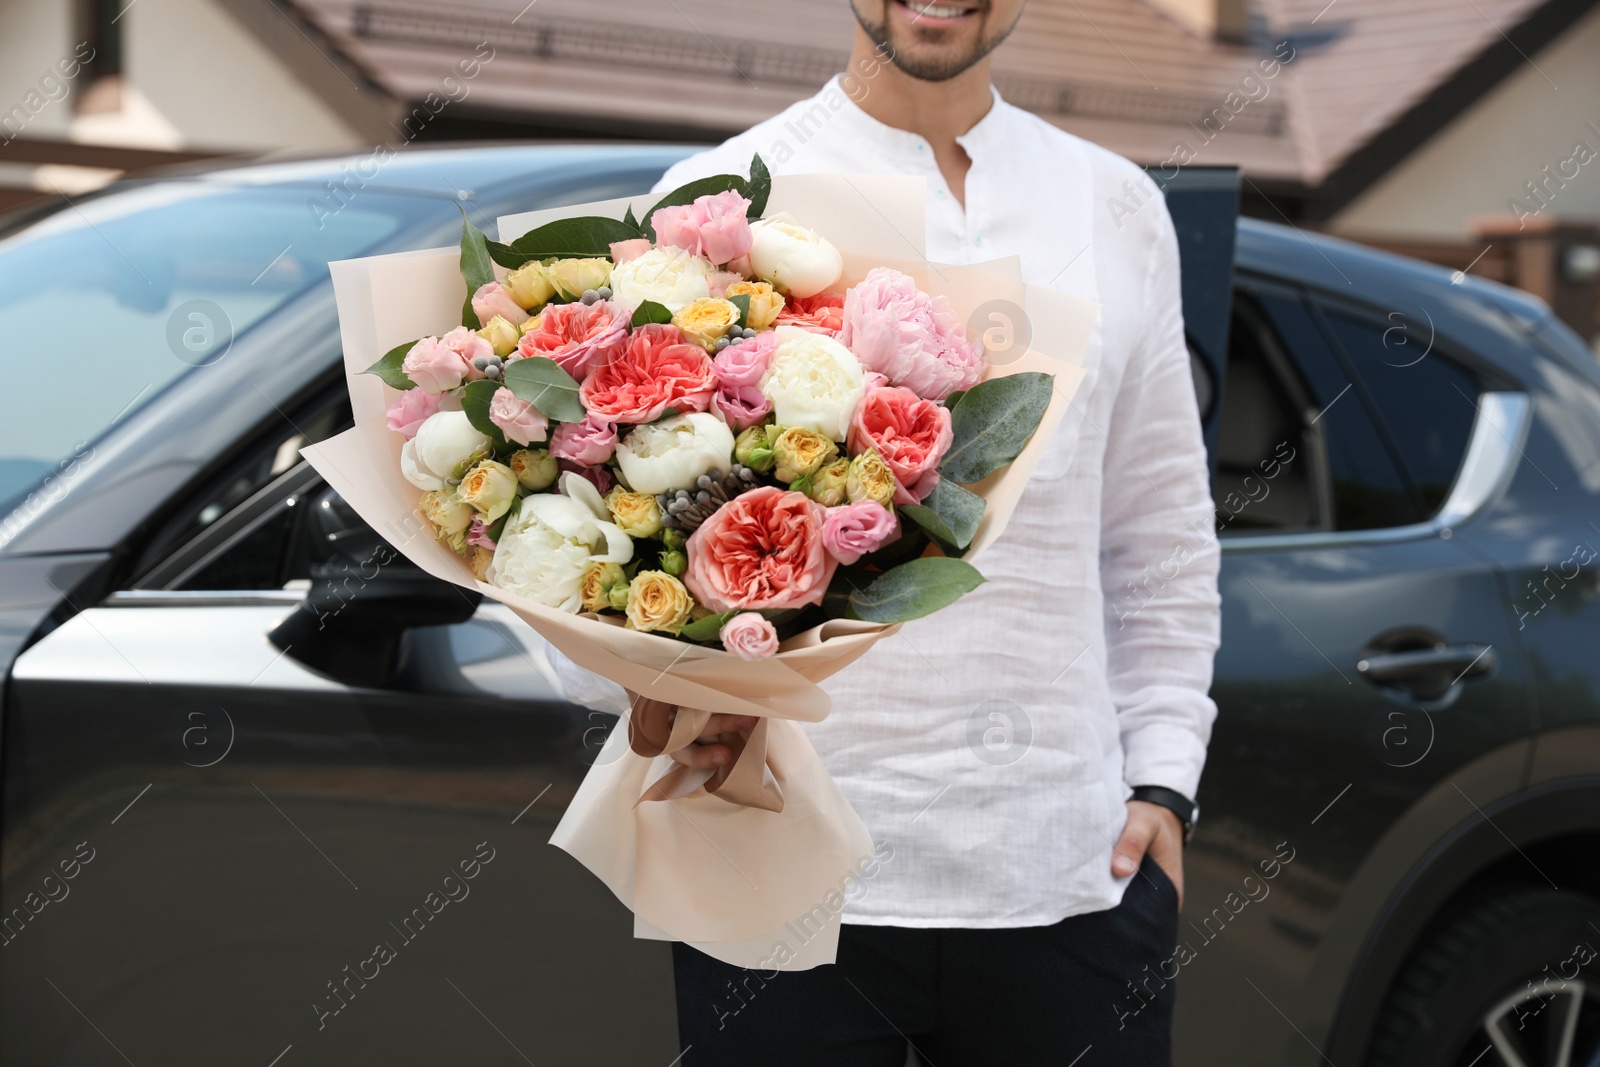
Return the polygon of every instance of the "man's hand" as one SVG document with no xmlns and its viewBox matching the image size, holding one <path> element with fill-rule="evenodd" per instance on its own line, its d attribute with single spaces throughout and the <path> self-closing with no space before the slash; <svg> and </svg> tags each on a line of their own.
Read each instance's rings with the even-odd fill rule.
<svg viewBox="0 0 1600 1067">
<path fill-rule="evenodd" d="M 1127 804 L 1127 823 L 1113 851 L 1112 872 L 1116 877 L 1125 877 L 1135 872 L 1146 853 L 1163 869 L 1177 890 L 1180 909 L 1184 896 L 1182 857 L 1183 843 L 1182 827 L 1176 814 L 1166 807 L 1142 801 L 1130 800 Z"/>
<path fill-rule="evenodd" d="M 758 724 L 755 716 L 712 714 L 704 729 L 692 743 L 668 754 L 675 761 L 686 766 L 702 769 L 711 769 L 729 764 L 733 758 L 732 744 L 737 741 L 747 741 L 751 730 Z M 637 714 L 642 705 L 661 703 L 630 693 Z M 676 717 L 678 708 L 672 707 L 668 714 L 668 729 Z"/>
</svg>

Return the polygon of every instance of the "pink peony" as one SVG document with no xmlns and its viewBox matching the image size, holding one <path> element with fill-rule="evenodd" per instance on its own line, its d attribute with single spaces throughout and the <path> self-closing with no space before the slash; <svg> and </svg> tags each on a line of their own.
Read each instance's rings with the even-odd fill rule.
<svg viewBox="0 0 1600 1067">
<path fill-rule="evenodd" d="M 609 247 L 611 257 L 616 264 L 627 262 L 649 251 L 654 247 L 649 239 L 643 238 L 639 238 L 611 243 Z"/>
<path fill-rule="evenodd" d="M 720 507 L 691 534 L 687 541 L 688 566 L 682 580 L 699 603 L 716 612 L 739 608 L 778 609 L 820 604 L 837 564 L 823 545 L 821 533 L 825 508 L 800 493 L 765 485 L 741 494 Z"/>
<path fill-rule="evenodd" d="M 408 351 L 401 364 L 401 370 L 421 389 L 430 394 L 444 393 L 464 383 L 482 377 L 482 373 L 472 366 L 470 360 L 475 357 L 492 355 L 492 348 L 488 342 L 461 326 L 440 338 L 426 337 L 421 339 Z"/>
<path fill-rule="evenodd" d="M 822 528 L 822 540 L 829 553 L 842 564 L 850 565 L 894 538 L 899 528 L 898 520 L 894 512 L 873 500 L 862 501 L 827 509 Z"/>
<path fill-rule="evenodd" d="M 601 464 L 611 460 L 618 439 L 615 425 L 593 415 L 587 415 L 580 423 L 559 423 L 550 436 L 549 453 L 556 458 L 590 466 Z"/>
<path fill-rule="evenodd" d="M 712 407 L 735 431 L 741 431 L 763 421 L 772 410 L 772 401 L 756 386 L 734 386 L 720 385 L 712 399 Z"/>
<path fill-rule="evenodd" d="M 603 495 L 615 486 L 615 478 L 607 468 L 602 466 L 592 466 L 565 460 L 558 460 L 558 467 L 561 472 L 578 474 L 593 484 L 599 493 Z"/>
<path fill-rule="evenodd" d="M 510 388 L 502 386 L 496 390 L 491 399 L 488 414 L 490 420 L 504 435 L 508 440 L 524 446 L 544 441 L 548 431 L 548 422 L 545 415 L 531 403 L 517 398 Z"/>
<path fill-rule="evenodd" d="M 807 298 L 790 297 L 774 322 L 776 326 L 789 325 L 828 335 L 836 339 L 843 327 L 844 298 L 837 294 L 829 292 L 823 292 Z"/>
<path fill-rule="evenodd" d="M 553 360 L 572 377 L 581 381 L 597 366 L 613 358 L 622 348 L 627 339 L 631 314 L 627 308 L 609 301 L 599 301 L 591 305 L 575 303 L 548 305 L 541 314 L 538 327 L 524 334 L 518 344 L 518 355 L 522 357 L 544 356 Z"/>
<path fill-rule="evenodd" d="M 473 294 L 471 302 L 474 312 L 483 325 L 487 325 L 495 315 L 502 316 L 514 325 L 519 325 L 529 317 L 528 312 L 515 302 L 499 283 L 491 281 L 482 286 Z"/>
<path fill-rule="evenodd" d="M 650 217 L 659 245 L 682 248 L 715 264 L 725 264 L 749 252 L 753 238 L 746 214 L 751 202 L 734 190 L 699 197 L 693 203 L 659 209 Z"/>
<path fill-rule="evenodd" d="M 619 355 L 594 369 L 580 387 L 580 397 L 589 415 L 613 422 L 633 425 L 655 421 L 670 406 L 680 413 L 707 411 L 717 384 L 711 360 L 701 346 L 687 342 L 678 327 L 667 324 L 646 324 L 632 331 Z"/>
<path fill-rule="evenodd" d="M 773 624 L 758 612 L 742 612 L 730 619 L 722 626 L 719 637 L 726 650 L 743 659 L 750 660 L 769 658 L 777 652 L 779 641 L 777 632 Z"/>
<path fill-rule="evenodd" d="M 852 350 L 866 369 L 884 373 L 892 384 L 908 388 L 925 399 L 942 400 L 953 390 L 970 388 L 981 380 L 983 371 L 983 349 L 966 341 L 964 331 L 945 298 L 922 293 L 909 276 L 889 268 L 874 268 L 846 294 L 839 340 Z"/>
<path fill-rule="evenodd" d="M 875 448 L 896 477 L 895 503 L 914 503 L 926 498 L 937 485 L 939 477 L 936 469 L 952 443 L 953 434 L 950 411 L 941 404 L 921 398 L 907 388 L 887 387 L 868 391 L 853 413 L 847 444 L 853 455 Z"/>
<path fill-rule="evenodd" d="M 744 275 L 734 271 L 718 271 L 711 272 L 708 278 L 709 293 L 712 298 L 723 298 L 728 287 L 748 280 Z"/>
<path fill-rule="evenodd" d="M 769 368 L 779 340 L 774 330 L 758 334 L 755 338 L 731 344 L 716 355 L 713 360 L 713 367 L 718 383 L 725 387 L 758 386 Z"/>
<path fill-rule="evenodd" d="M 440 409 L 442 398 L 436 394 L 431 394 L 420 388 L 413 388 L 403 392 L 391 403 L 386 412 L 386 424 L 389 429 L 400 433 L 408 440 L 414 437 L 423 421 Z"/>
</svg>

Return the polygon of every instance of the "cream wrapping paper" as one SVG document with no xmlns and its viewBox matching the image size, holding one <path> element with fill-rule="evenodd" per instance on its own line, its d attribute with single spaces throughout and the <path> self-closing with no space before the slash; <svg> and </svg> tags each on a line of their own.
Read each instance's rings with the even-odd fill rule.
<svg viewBox="0 0 1600 1067">
<path fill-rule="evenodd" d="M 355 426 L 301 452 L 335 490 L 400 552 L 431 575 L 499 600 L 575 663 L 646 697 L 691 709 L 758 716 L 761 723 L 723 783 L 686 773 L 666 755 L 641 755 L 630 746 L 632 715 L 614 731 L 550 839 L 597 875 L 636 916 L 636 936 L 683 940 L 734 966 L 801 970 L 834 960 L 842 894 L 872 859 L 873 845 L 865 827 L 826 772 L 798 723 L 819 721 L 829 713 L 829 700 L 816 684 L 848 665 L 898 626 L 837 619 L 787 639 L 773 659 L 746 662 L 723 651 L 625 629 L 616 618 L 563 613 L 476 579 L 463 560 L 434 538 L 417 508 L 422 493 L 400 475 L 401 436 L 387 429 L 383 413 L 397 391 L 363 370 L 396 345 L 455 327 L 466 294 L 455 247 L 331 263 Z M 923 260 L 923 179 L 885 175 L 810 175 L 775 177 L 767 215 L 784 210 L 830 239 L 845 254 L 845 284 L 879 264 L 905 270 L 925 291 L 948 298 L 960 321 L 988 327 L 980 308 L 1027 316 L 1032 344 L 990 362 L 988 377 L 1037 369 L 1056 376 L 1056 388 L 1037 431 L 1015 462 L 974 487 L 989 503 L 966 559 L 977 557 L 999 534 L 1081 380 L 1098 305 L 1021 282 L 1016 258 L 961 266 L 933 264 Z M 580 215 L 620 217 L 629 204 L 640 217 L 659 197 L 648 195 L 534 212 L 499 219 L 500 239 L 507 242 L 543 222 Z M 680 716 L 669 750 L 697 732 L 702 716 Z"/>
</svg>

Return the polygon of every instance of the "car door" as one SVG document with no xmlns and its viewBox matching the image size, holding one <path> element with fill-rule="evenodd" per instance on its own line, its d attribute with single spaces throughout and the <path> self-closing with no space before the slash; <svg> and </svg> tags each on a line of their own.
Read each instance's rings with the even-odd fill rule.
<svg viewBox="0 0 1600 1067">
<path fill-rule="evenodd" d="M 20 821 L 10 829 L 7 883 L 23 910 L 40 909 L 7 928 L 2 1018 L 7 1061 L 43 1065 L 112 1062 L 110 1044 L 142 1064 L 488 1062 L 667 1062 L 677 1055 L 668 953 L 663 943 L 634 940 L 630 914 L 547 838 L 611 724 L 562 700 L 539 637 L 505 608 L 420 574 L 367 529 L 353 530 L 297 449 L 349 424 L 342 378 L 256 443 L 207 495 L 183 502 L 175 548 L 151 560 L 126 587 L 68 617 L 18 658 L 8 687 L 7 744 L 26 756 L 11 785 Z M 614 1026 L 614 1000 L 629 1005 L 631 1026 Z"/>
<path fill-rule="evenodd" d="M 1181 973 L 1176 1045 L 1180 1063 L 1276 1064 L 1305 1049 L 1300 1031 L 1322 1032 L 1337 1005 L 1302 1001 L 1298 995 L 1343 887 L 1377 840 L 1408 806 L 1477 757 L 1502 746 L 1526 744 L 1533 725 L 1527 671 L 1508 611 L 1503 577 L 1494 564 L 1454 536 L 1505 485 L 1528 417 L 1528 397 L 1462 352 L 1447 352 L 1394 315 L 1243 274 L 1236 281 L 1227 388 L 1215 450 L 1213 492 L 1222 553 L 1223 634 L 1212 692 L 1219 710 L 1200 794 L 1203 830 L 1189 851 L 1187 897 L 1177 956 L 1162 973 Z"/>
</svg>

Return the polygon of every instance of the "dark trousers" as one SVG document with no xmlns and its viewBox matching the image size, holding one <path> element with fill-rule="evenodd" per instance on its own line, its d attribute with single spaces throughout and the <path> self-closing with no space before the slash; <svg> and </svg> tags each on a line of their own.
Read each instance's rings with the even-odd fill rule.
<svg viewBox="0 0 1600 1067">
<path fill-rule="evenodd" d="M 1160 964 L 1171 958 L 1177 930 L 1176 889 L 1157 865 L 1147 858 L 1117 908 L 1071 917 L 1050 926 L 997 929 L 927 929 L 844 924 L 835 964 L 797 972 L 754 971 L 731 967 L 679 942 L 673 945 L 683 1067 L 904 1067 L 908 1041 L 930 1067 L 1096 1067 L 1167 1067 L 1170 1063 L 1170 1032 L 1174 987 L 1159 976 Z"/>
</svg>

